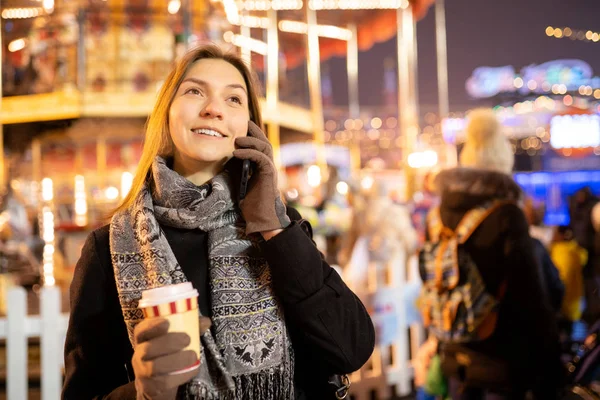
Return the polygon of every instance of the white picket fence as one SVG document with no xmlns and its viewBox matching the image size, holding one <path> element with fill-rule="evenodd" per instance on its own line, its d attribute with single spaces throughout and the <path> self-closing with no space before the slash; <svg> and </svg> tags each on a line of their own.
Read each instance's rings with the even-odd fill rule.
<svg viewBox="0 0 600 400">
<path fill-rule="evenodd" d="M 414 370 L 411 362 L 425 338 L 425 333 L 422 324 L 418 321 L 410 323 L 407 318 L 408 306 L 402 297 L 408 285 L 419 281 L 416 257 L 411 257 L 407 263 L 401 258 L 397 258 L 384 263 L 378 262 L 368 262 L 366 287 L 362 288 L 352 287 L 368 308 L 374 304 L 373 297 L 386 291 L 388 304 L 396 304 L 394 309 L 396 328 L 391 329 L 385 334 L 380 336 L 370 360 L 358 371 L 351 375 L 352 383 L 350 393 L 354 400 L 389 399 L 394 395 L 399 396 L 409 395 L 412 391 L 412 381 L 414 377 Z M 379 321 L 376 312 L 374 317 L 374 325 L 381 328 L 391 321 Z M 387 295 L 397 295 L 396 299 Z"/>
<path fill-rule="evenodd" d="M 28 396 L 28 338 L 39 337 L 41 346 L 41 400 L 60 400 L 64 362 L 63 355 L 64 344 L 68 321 L 68 314 L 61 313 L 60 290 L 56 287 L 45 287 L 40 290 L 40 315 L 27 315 L 27 293 L 22 287 L 14 287 L 7 290 L 7 318 L 0 318 L 0 339 L 6 339 L 7 359 L 7 400 L 26 400 Z M 398 336 L 391 345 L 377 346 L 370 360 L 362 369 L 351 376 L 352 384 L 350 394 L 354 400 L 388 399 L 394 392 L 399 395 L 410 394 L 413 374 L 409 353 L 415 354 L 423 339 L 422 327 L 415 325 L 400 330 Z M 405 269 L 396 267 L 386 273 L 391 284 L 399 293 L 403 292 Z M 376 265 L 369 265 L 371 281 L 377 281 L 377 269 L 382 270 Z M 392 265 L 384 269 L 392 269 Z M 376 291 L 376 285 L 371 288 Z"/>
<path fill-rule="evenodd" d="M 6 339 L 7 373 L 6 378 L 7 400 L 26 400 L 28 396 L 28 338 L 40 337 L 41 369 L 41 400 L 59 400 L 62 386 L 63 352 L 68 320 L 68 314 L 61 313 L 60 290 L 56 287 L 45 287 L 41 289 L 40 298 L 40 315 L 28 315 L 27 294 L 24 288 L 20 287 L 9 288 L 6 294 L 7 314 L 6 318 L 0 318 L 0 339 Z"/>
</svg>

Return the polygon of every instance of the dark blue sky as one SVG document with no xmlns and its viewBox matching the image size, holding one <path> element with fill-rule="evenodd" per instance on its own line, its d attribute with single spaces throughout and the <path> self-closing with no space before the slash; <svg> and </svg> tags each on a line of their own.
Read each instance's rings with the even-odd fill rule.
<svg viewBox="0 0 600 400">
<path fill-rule="evenodd" d="M 590 63 L 596 74 L 600 76 L 600 42 L 587 42 L 550 38 L 544 33 L 547 26 L 570 27 L 574 29 L 600 31 L 600 0 L 446 0 L 446 7 L 450 100 L 450 110 L 460 111 L 478 104 L 469 98 L 465 91 L 465 81 L 476 67 L 512 65 L 518 70 L 524 66 L 562 58 L 578 58 Z M 432 8 L 425 19 L 418 23 L 419 81 L 420 104 L 425 105 L 437 105 L 437 75 L 436 71 L 434 13 Z M 396 44 L 395 38 L 387 42 L 378 44 L 371 49 L 359 55 L 360 93 L 361 105 L 376 105 L 382 103 L 383 63 L 387 57 L 395 57 Z M 335 58 L 327 61 L 332 77 L 335 104 L 346 104 L 347 95 L 345 58 Z"/>
</svg>

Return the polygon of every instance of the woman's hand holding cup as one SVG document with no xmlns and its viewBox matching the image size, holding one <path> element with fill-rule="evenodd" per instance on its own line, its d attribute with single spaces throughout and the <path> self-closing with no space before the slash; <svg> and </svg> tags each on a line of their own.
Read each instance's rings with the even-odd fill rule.
<svg viewBox="0 0 600 400">
<path fill-rule="evenodd" d="M 190 343 L 190 336 L 184 332 L 169 332 L 169 321 L 163 318 L 151 318 L 141 321 L 134 329 L 135 347 L 132 364 L 136 378 L 135 383 L 138 400 L 174 400 L 179 386 L 189 381 L 196 376 L 199 371 L 195 368 L 183 373 L 178 372 L 198 363 L 198 356 L 194 350 L 184 350 Z"/>
<path fill-rule="evenodd" d="M 197 375 L 200 362 L 200 338 L 211 326 L 210 319 L 198 315 L 198 293 L 189 282 L 168 285 L 143 291 L 138 306 L 143 312 L 146 318 L 134 328 L 134 341 L 135 345 L 132 363 L 136 378 L 137 400 L 147 399 L 174 400 L 179 386 L 189 381 Z"/>
</svg>

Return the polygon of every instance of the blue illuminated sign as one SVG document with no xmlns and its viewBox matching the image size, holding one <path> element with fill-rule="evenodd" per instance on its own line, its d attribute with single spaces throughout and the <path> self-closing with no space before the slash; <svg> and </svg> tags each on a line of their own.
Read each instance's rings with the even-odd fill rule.
<svg viewBox="0 0 600 400">
<path fill-rule="evenodd" d="M 589 64 L 581 60 L 573 59 L 551 61 L 537 65 L 531 65 L 524 67 L 517 75 L 513 66 L 493 67 L 481 67 L 474 69 L 472 76 L 466 81 L 466 89 L 469 95 L 475 98 L 488 98 L 503 93 L 516 93 L 527 94 L 532 93 L 541 94 L 551 92 L 562 94 L 569 92 L 576 91 L 583 86 L 593 89 L 600 88 L 600 77 L 594 77 L 592 68 Z"/>
</svg>

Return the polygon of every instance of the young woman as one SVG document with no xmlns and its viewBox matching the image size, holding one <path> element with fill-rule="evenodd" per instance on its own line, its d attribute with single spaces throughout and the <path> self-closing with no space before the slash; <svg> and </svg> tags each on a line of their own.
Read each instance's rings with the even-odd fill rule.
<svg viewBox="0 0 600 400">
<path fill-rule="evenodd" d="M 181 59 L 165 81 L 147 125 L 145 146 L 131 190 L 118 208 L 109 225 L 92 232 L 84 246 L 71 287 L 71 314 L 65 349 L 66 376 L 63 399 L 308 399 L 328 397 L 328 376 L 356 371 L 367 361 L 374 347 L 374 329 L 364 306 L 323 259 L 311 239 L 311 229 L 294 210 L 285 208 L 279 195 L 271 145 L 263 133 L 255 83 L 248 68 L 237 56 L 223 53 L 218 47 L 208 46 L 191 50 Z M 183 351 L 190 339 L 185 333 L 168 332 L 168 321 L 144 318 L 137 306 L 142 290 L 188 281 L 199 291 L 199 308 L 202 316 L 210 318 L 212 326 L 203 319 L 200 368 L 192 372 L 171 374 L 197 362 L 194 352 Z M 252 160 L 253 171 L 245 198 L 238 202 L 241 165 L 243 159 Z"/>
</svg>

